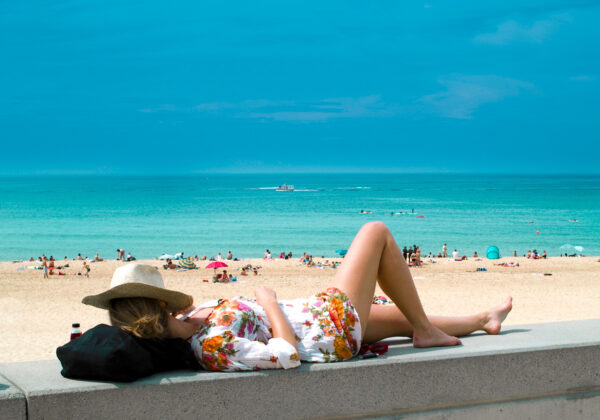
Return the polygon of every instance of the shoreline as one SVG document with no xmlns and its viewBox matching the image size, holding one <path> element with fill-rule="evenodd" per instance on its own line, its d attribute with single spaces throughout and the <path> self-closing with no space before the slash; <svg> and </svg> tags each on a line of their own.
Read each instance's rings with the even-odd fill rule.
<svg viewBox="0 0 600 420">
<path fill-rule="evenodd" d="M 142 258 L 129 261 L 118 260 L 114 258 L 102 258 L 98 261 L 88 257 L 85 257 L 79 260 L 75 258 L 69 259 L 54 259 L 55 263 L 67 263 L 88 261 L 88 263 L 107 262 L 143 262 L 147 263 L 153 261 L 162 265 L 166 261 L 157 257 L 151 258 Z M 217 260 L 212 256 L 203 260 L 201 258 L 195 259 L 195 256 L 188 256 L 184 258 L 191 257 L 194 262 L 200 264 L 215 261 L 229 262 L 233 263 L 246 261 L 267 260 L 262 257 L 237 257 L 231 260 L 224 258 Z M 516 259 L 521 259 L 535 261 L 543 261 L 545 258 L 527 258 L 524 256 L 502 256 L 498 259 L 489 259 L 484 256 L 473 257 L 467 255 L 466 261 L 490 261 Z M 562 256 L 558 256 L 548 255 L 546 260 L 557 259 L 563 259 L 567 260 L 584 258 L 585 259 L 600 259 L 600 255 Z M 7 263 L 17 264 L 26 263 L 42 263 L 37 259 L 31 260 L 12 260 L 0 260 L 0 264 Z M 338 255 L 334 256 L 313 256 L 315 261 L 332 260 L 338 260 L 343 261 L 342 257 Z M 453 261 L 452 256 L 444 257 L 434 257 L 422 256 L 423 262 L 430 262 L 433 260 L 444 260 Z M 279 256 L 273 256 L 272 261 L 280 260 L 284 261 L 299 262 L 300 254 L 289 259 L 279 258 Z M 179 260 L 173 259 L 174 263 Z"/>
</svg>

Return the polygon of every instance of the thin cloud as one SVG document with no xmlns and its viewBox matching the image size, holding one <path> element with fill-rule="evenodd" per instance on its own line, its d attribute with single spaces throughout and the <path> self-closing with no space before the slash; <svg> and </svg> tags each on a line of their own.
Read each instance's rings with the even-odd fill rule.
<svg viewBox="0 0 600 420">
<path fill-rule="evenodd" d="M 325 99 L 317 102 L 305 104 L 300 104 L 300 106 L 307 109 L 296 109 L 284 111 L 258 112 L 247 115 L 252 118 L 261 118 L 281 121 L 318 122 L 341 118 L 366 118 L 390 116 L 395 114 L 394 107 L 383 103 L 379 95 L 371 95 L 371 96 L 355 98 L 335 98 Z"/>
<path fill-rule="evenodd" d="M 548 19 L 536 21 L 529 25 L 520 23 L 513 20 L 509 20 L 500 24 L 494 32 L 479 34 L 473 39 L 474 43 L 496 45 L 506 45 L 513 42 L 524 42 L 541 43 L 562 25 L 573 20 L 567 15 L 557 15 Z"/>
<path fill-rule="evenodd" d="M 439 83 L 446 87 L 445 91 L 421 97 L 418 101 L 431 107 L 434 111 L 447 118 L 466 119 L 471 119 L 473 112 L 486 103 L 498 102 L 504 98 L 517 96 L 523 90 L 533 90 L 533 85 L 528 82 L 492 75 L 477 76 L 471 75 L 459 75 L 454 77 L 438 79 Z"/>
<path fill-rule="evenodd" d="M 591 75 L 578 75 L 570 78 L 570 80 L 574 81 L 585 82 L 595 81 L 596 79 L 596 77 Z"/>
<path fill-rule="evenodd" d="M 288 100 L 275 101 L 262 99 L 237 102 L 213 102 L 200 104 L 190 107 L 176 107 L 172 105 L 163 105 L 159 107 L 142 109 L 139 111 L 144 113 L 159 112 L 195 112 L 208 114 L 225 115 L 236 118 L 244 118 L 280 121 L 303 122 L 319 122 L 342 118 L 369 118 L 395 115 L 397 111 L 395 106 L 384 103 L 379 95 L 371 95 L 366 97 L 350 98 L 331 98 L 314 101 L 301 102 Z"/>
</svg>

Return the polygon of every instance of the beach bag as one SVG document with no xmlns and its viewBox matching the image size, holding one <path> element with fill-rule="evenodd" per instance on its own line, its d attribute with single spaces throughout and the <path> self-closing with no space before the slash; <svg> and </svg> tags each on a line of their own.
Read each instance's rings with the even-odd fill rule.
<svg viewBox="0 0 600 420">
<path fill-rule="evenodd" d="M 139 338 L 117 327 L 101 324 L 89 330 L 81 336 L 57 348 L 56 352 L 63 368 L 61 373 L 65 378 L 121 382 L 131 382 L 143 377 L 157 373 L 172 370 L 186 369 L 198 370 L 199 366 L 189 343 L 182 339 L 145 339 Z"/>
</svg>

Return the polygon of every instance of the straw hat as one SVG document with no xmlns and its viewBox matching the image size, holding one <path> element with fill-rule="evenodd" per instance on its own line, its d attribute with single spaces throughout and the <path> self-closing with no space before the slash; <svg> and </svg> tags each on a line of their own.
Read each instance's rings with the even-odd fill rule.
<svg viewBox="0 0 600 420">
<path fill-rule="evenodd" d="M 157 299 L 163 301 L 167 304 L 166 309 L 171 312 L 179 311 L 188 307 L 192 304 L 193 298 L 186 294 L 171 290 L 165 288 L 161 274 L 153 267 L 145 264 L 137 263 L 131 263 L 116 269 L 111 280 L 110 289 L 100 294 L 87 296 L 83 298 L 82 303 L 104 309 L 109 309 L 109 304 L 111 300 L 116 298 L 139 297 L 143 297 Z"/>
</svg>

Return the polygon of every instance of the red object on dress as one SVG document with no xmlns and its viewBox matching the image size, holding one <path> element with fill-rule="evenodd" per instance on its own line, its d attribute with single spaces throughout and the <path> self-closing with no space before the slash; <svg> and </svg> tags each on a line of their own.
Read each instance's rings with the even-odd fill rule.
<svg viewBox="0 0 600 420">
<path fill-rule="evenodd" d="M 378 342 L 380 343 L 375 343 L 370 345 L 368 344 L 362 344 L 359 352 L 358 355 L 363 355 L 369 352 L 374 353 L 378 355 L 380 355 L 384 354 L 388 352 L 389 345 L 388 343 L 384 343 Z"/>
</svg>

